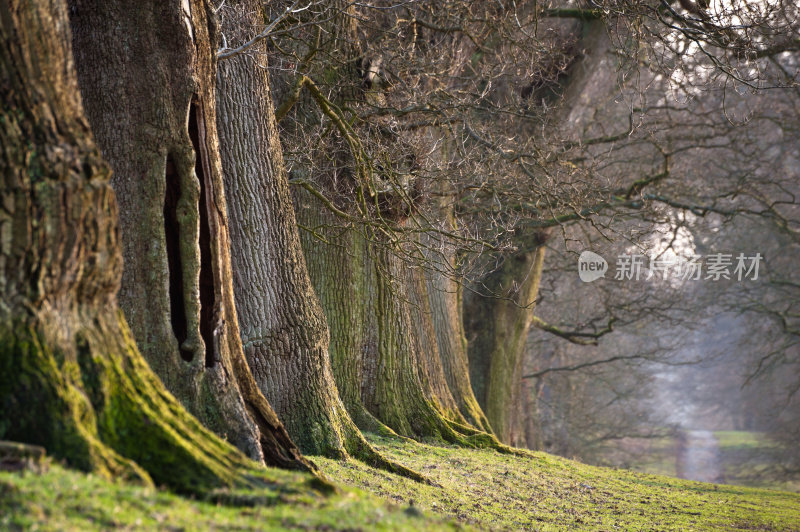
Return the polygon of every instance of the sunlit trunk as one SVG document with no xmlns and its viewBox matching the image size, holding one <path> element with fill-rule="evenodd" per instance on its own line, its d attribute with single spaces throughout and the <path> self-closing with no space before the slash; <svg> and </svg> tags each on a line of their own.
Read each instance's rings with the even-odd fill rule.
<svg viewBox="0 0 800 532">
<path fill-rule="evenodd" d="M 0 8 L 0 96 L 4 102 L 0 116 L 2 194 L 0 280 L 3 296 L 0 308 L 0 438 L 44 445 L 48 453 L 72 466 L 107 477 L 120 477 L 168 486 L 180 492 L 202 494 L 216 487 L 235 484 L 255 463 L 201 426 L 166 390 L 141 357 L 116 300 L 122 268 L 115 196 L 109 184 L 109 170 L 95 146 L 81 103 L 72 57 L 67 10 L 64 2 L 12 1 L 9 9 Z"/>
<path fill-rule="evenodd" d="M 75 41 L 76 59 L 84 100 L 98 142 L 113 170 L 112 184 L 120 200 L 120 219 L 125 267 L 119 301 L 148 362 L 178 399 L 208 427 L 229 440 L 253 458 L 286 467 L 306 467 L 266 399 L 258 389 L 245 360 L 240 340 L 231 276 L 228 228 L 216 129 L 215 72 L 214 53 L 218 47 L 215 19 L 205 0 L 179 2 L 71 0 L 71 19 Z"/>
</svg>

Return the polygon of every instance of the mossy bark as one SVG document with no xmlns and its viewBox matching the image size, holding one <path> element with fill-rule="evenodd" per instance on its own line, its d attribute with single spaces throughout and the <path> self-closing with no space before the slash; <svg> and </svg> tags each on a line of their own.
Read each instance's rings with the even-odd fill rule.
<svg viewBox="0 0 800 532">
<path fill-rule="evenodd" d="M 181 492 L 203 494 L 217 487 L 242 483 L 256 464 L 203 427 L 168 393 L 140 355 L 116 302 L 122 268 L 115 196 L 109 184 L 109 170 L 95 146 L 81 104 L 72 57 L 66 4 L 59 1 L 20 0 L 6 3 L 0 10 L 0 95 L 4 101 L 0 116 L 0 174 L 2 181 L 0 224 L 0 285 L 3 295 L 0 311 L 0 437 L 44 446 L 50 454 L 75 467 L 109 477 L 124 477 L 146 483 L 161 483 Z"/>
<path fill-rule="evenodd" d="M 374 430 L 417 438 L 430 438 L 473 445 L 480 444 L 500 445 L 495 439 L 469 423 L 451 392 L 439 353 L 438 341 L 430 309 L 429 288 L 422 267 L 403 261 L 410 249 L 401 249 L 390 235 L 392 229 L 372 224 L 416 224 L 406 199 L 413 185 L 394 181 L 389 168 L 384 176 L 356 138 L 361 132 L 356 119 L 351 126 L 346 109 L 372 105 L 385 99 L 379 79 L 371 79 L 368 64 L 380 64 L 380 58 L 369 57 L 369 28 L 360 28 L 358 8 L 351 3 L 338 0 L 331 3 L 331 19 L 314 38 L 314 44 L 281 43 L 282 49 L 290 49 L 298 57 L 302 57 L 302 84 L 284 70 L 273 89 L 286 115 L 284 138 L 289 146 L 304 146 L 305 128 L 331 122 L 330 135 L 323 133 L 325 149 L 295 155 L 295 176 L 320 194 L 299 190 L 295 197 L 299 224 L 317 235 L 305 232 L 302 237 L 306 262 L 329 325 L 331 362 L 339 393 L 353 419 L 362 430 Z M 328 100 L 313 97 L 312 83 Z M 411 164 L 412 154 L 406 152 L 402 164 Z M 391 182 L 405 191 L 401 193 L 386 184 Z M 405 145 L 398 137 L 398 146 Z"/>
<path fill-rule="evenodd" d="M 431 340 L 432 326 L 425 326 L 427 302 L 415 293 L 422 273 L 419 267 L 404 263 L 387 242 L 370 242 L 370 268 L 374 269 L 373 283 L 369 288 L 369 303 L 377 324 L 375 350 L 365 352 L 362 396 L 368 409 L 378 418 L 401 435 L 417 438 L 434 438 L 454 441 L 458 439 L 448 422 L 453 414 L 454 402 L 447 389 L 447 403 L 441 403 L 443 378 L 435 338 Z"/>
<path fill-rule="evenodd" d="M 78 317 L 45 313 L 13 319 L 0 330 L 0 402 L 4 412 L 14 416 L 8 423 L 1 437 L 43 445 L 49 453 L 74 467 L 110 478 L 118 477 L 166 486 L 183 493 L 205 494 L 218 487 L 243 485 L 256 464 L 208 431 L 179 404 L 147 366 L 137 349 L 121 313 L 107 307 L 102 316 L 83 310 Z M 72 321 L 74 326 L 68 333 L 54 323 Z"/>
<path fill-rule="evenodd" d="M 313 228 L 317 234 L 303 233 L 302 240 L 311 278 L 319 295 L 330 326 L 331 342 L 330 350 L 334 375 L 342 398 L 360 428 L 419 439 L 436 439 L 469 446 L 502 447 L 493 437 L 469 425 L 460 414 L 447 386 L 428 307 L 428 297 L 423 270 L 402 261 L 400 252 L 374 235 L 367 237 L 356 227 L 338 227 L 336 219 L 311 193 L 297 193 L 298 218 L 304 227 Z"/>
<path fill-rule="evenodd" d="M 365 237 L 354 228 L 337 228 L 337 218 L 324 208 L 320 202 L 305 191 L 299 191 L 296 195 L 297 216 L 304 227 L 319 228 L 325 233 L 328 243 L 321 242 L 318 237 L 305 230 L 300 233 L 306 264 L 329 325 L 329 350 L 334 378 L 341 398 L 351 417 L 360 429 L 389 436 L 396 434 L 368 411 L 362 400 L 361 387 L 363 376 L 363 353 L 376 343 L 375 339 L 376 321 L 368 306 L 370 280 L 375 271 L 367 266 L 369 251 Z"/>
<path fill-rule="evenodd" d="M 112 184 L 119 198 L 124 262 L 120 303 L 146 359 L 176 397 L 208 427 L 255 459 L 287 468 L 309 468 L 256 384 L 242 350 L 232 287 L 228 227 L 216 128 L 215 53 L 219 45 L 213 7 L 205 0 L 160 2 L 155 0 L 69 0 L 79 78 L 90 121 L 99 145 L 114 171 Z"/>
<path fill-rule="evenodd" d="M 270 401 L 293 438 L 305 453 L 342 458 L 351 455 L 374 462 L 380 459 L 362 436 L 339 397 L 330 366 L 328 325 L 309 278 L 301 246 L 272 104 L 264 43 L 258 43 L 246 52 L 221 61 L 218 75 L 219 128 L 226 189 L 229 197 L 235 293 L 246 357 L 260 388 Z M 261 2 L 253 0 L 231 1 L 221 8 L 222 28 L 231 48 L 247 42 L 264 28 L 265 19 Z"/>
<path fill-rule="evenodd" d="M 441 364 L 449 389 L 460 413 L 466 423 L 480 430 L 491 434 L 492 430 L 488 420 L 474 394 L 470 380 L 467 347 L 462 315 L 462 302 L 463 286 L 454 276 L 457 271 L 455 263 L 455 249 L 452 243 L 429 242 L 426 247 L 427 251 L 426 256 L 430 266 L 425 272 L 430 313 L 436 337 Z M 452 208 L 442 200 L 439 207 L 442 215 L 441 230 L 453 230 L 455 224 L 452 213 Z"/>
<path fill-rule="evenodd" d="M 489 291 L 487 296 L 472 294 L 465 299 L 465 325 L 469 342 L 468 350 L 471 379 L 476 396 L 480 402 L 497 437 L 505 443 L 518 444 L 524 437 L 524 432 L 513 421 L 520 399 L 520 383 L 525 342 L 531 325 L 546 249 L 540 242 L 528 249 L 508 258 L 498 270 L 492 273 L 483 281 L 481 290 Z"/>
</svg>

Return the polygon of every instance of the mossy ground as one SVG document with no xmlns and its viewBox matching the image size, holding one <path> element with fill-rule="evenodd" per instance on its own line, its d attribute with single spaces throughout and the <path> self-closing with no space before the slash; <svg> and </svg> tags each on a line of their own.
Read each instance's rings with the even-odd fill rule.
<svg viewBox="0 0 800 532">
<path fill-rule="evenodd" d="M 168 492 L 119 482 L 113 483 L 94 475 L 88 475 L 53 464 L 45 474 L 0 472 L 0 530 L 80 531 L 109 530 L 197 531 L 212 530 L 260 531 L 269 530 L 451 530 L 463 527 L 435 515 L 422 515 L 397 505 L 393 505 L 355 489 L 343 489 L 338 493 L 325 496 L 315 490 L 315 483 L 309 475 L 275 470 L 267 470 L 275 487 L 248 491 L 234 491 L 217 495 L 228 503 L 217 504 L 178 496 Z"/>
<path fill-rule="evenodd" d="M 217 504 L 180 497 L 163 491 L 110 482 L 53 465 L 46 474 L 0 473 L 0 530 L 207 530 L 211 529 L 260 530 L 438 530 L 458 528 L 547 530 L 800 530 L 800 495 L 747 487 L 708 484 L 614 469 L 593 467 L 542 453 L 531 453 L 530 457 L 502 454 L 492 451 L 369 436 L 369 441 L 390 459 L 424 473 L 434 484 L 423 484 L 370 467 L 358 461 L 338 461 L 313 457 L 332 481 L 348 487 L 333 495 L 322 495 L 305 474 L 268 470 L 273 487 L 247 492 L 239 491 L 223 494 L 222 498 L 235 504 Z"/>
<path fill-rule="evenodd" d="M 510 456 L 489 450 L 477 450 L 399 441 L 371 436 L 370 441 L 389 458 L 422 472 L 437 485 L 423 485 L 373 470 L 359 463 L 314 459 L 332 480 L 368 490 L 401 504 L 413 504 L 427 514 L 440 514 L 480 528 L 544 530 L 800 530 L 800 495 L 747 487 L 707 484 L 616 469 L 594 467 L 542 453 L 531 453 L 531 457 Z"/>
</svg>

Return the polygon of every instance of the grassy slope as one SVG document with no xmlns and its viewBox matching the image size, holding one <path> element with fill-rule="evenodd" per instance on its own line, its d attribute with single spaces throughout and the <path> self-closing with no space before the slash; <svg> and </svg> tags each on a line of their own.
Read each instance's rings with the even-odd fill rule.
<svg viewBox="0 0 800 532">
<path fill-rule="evenodd" d="M 386 455 L 427 475 L 437 486 L 422 485 L 354 462 L 340 462 L 314 458 L 332 479 L 376 493 L 398 504 L 391 506 L 354 488 L 321 498 L 304 475 L 270 470 L 277 488 L 230 495 L 241 502 L 258 504 L 250 507 L 216 505 L 123 484 L 114 484 L 53 465 L 46 475 L 0 473 L 0 530 L 16 529 L 65 530 L 105 530 L 113 528 L 156 530 L 201 530 L 214 529 L 259 530 L 289 529 L 348 530 L 432 530 L 453 528 L 443 518 L 448 517 L 483 528 L 554 530 L 700 530 L 704 529 L 745 530 L 800 530 L 800 495 L 742 487 L 710 485 L 664 477 L 593 467 L 538 452 L 528 457 L 501 455 L 491 451 L 471 450 L 370 437 Z"/>
<path fill-rule="evenodd" d="M 400 503 L 412 501 L 422 509 L 452 516 L 481 527 L 546 530 L 704 530 L 800 530 L 800 495 L 745 487 L 714 485 L 619 470 L 593 467 L 542 453 L 532 453 L 530 458 L 501 455 L 492 451 L 470 450 L 377 438 L 370 439 L 390 457 L 425 474 L 442 487 L 424 486 L 373 470 L 357 463 L 344 463 L 321 459 L 315 459 L 333 480 L 363 488 Z"/>
<path fill-rule="evenodd" d="M 227 499 L 237 499 L 239 505 L 219 505 L 184 498 L 160 491 L 119 483 L 113 483 L 54 465 L 45 475 L 0 472 L 0 530 L 86 531 L 111 529 L 168 531 L 225 530 L 249 531 L 276 530 L 452 530 L 455 526 L 435 516 L 422 516 L 415 512 L 409 512 L 358 490 L 346 489 L 335 495 L 324 497 L 314 490 L 307 475 L 271 470 L 267 472 L 279 488 L 227 494 Z"/>
</svg>

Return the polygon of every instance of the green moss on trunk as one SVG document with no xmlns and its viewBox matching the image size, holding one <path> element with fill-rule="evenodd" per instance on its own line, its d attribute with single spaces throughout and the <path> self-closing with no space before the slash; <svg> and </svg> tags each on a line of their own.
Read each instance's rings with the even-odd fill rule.
<svg viewBox="0 0 800 532">
<path fill-rule="evenodd" d="M 109 185 L 109 171 L 93 141 L 84 115 L 72 60 L 66 6 L 63 1 L 19 0 L 0 13 L 0 98 L 5 103 L 0 110 L 0 232 L 0 286 L 4 295 L 0 307 L 0 438 L 44 445 L 48 453 L 74 467 L 108 477 L 124 477 L 148 484 L 162 484 L 182 493 L 206 494 L 222 487 L 260 485 L 256 463 L 200 425 L 166 390 L 141 356 L 116 301 L 122 267 L 115 195 Z"/>
<path fill-rule="evenodd" d="M 18 321 L 0 333 L 0 402 L 3 412 L 27 413 L 3 429 L 0 438 L 29 442 L 44 446 L 50 454 L 82 470 L 95 472 L 105 477 L 135 478 L 147 484 L 154 482 L 185 493 L 206 493 L 218 487 L 246 483 L 247 472 L 255 470 L 256 464 L 204 428 L 179 405 L 145 364 L 121 318 L 118 324 L 109 324 L 98 318 L 88 327 L 82 327 L 72 340 L 63 345 L 45 325 Z"/>
<path fill-rule="evenodd" d="M 467 303 L 465 314 L 469 316 L 466 324 L 471 341 L 469 345 L 469 358 L 471 377 L 479 400 L 497 437 L 503 442 L 513 444 L 520 438 L 522 433 L 512 422 L 512 411 L 518 404 L 521 367 L 525 341 L 532 322 L 533 308 L 538 292 L 546 247 L 539 245 L 530 250 L 508 258 L 498 271 L 494 272 L 482 283 L 492 292 L 491 297 L 471 296 Z"/>
</svg>

